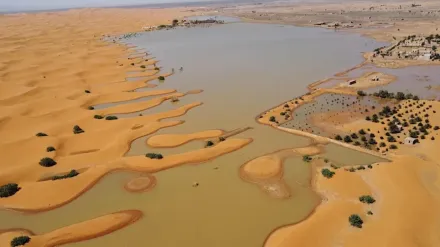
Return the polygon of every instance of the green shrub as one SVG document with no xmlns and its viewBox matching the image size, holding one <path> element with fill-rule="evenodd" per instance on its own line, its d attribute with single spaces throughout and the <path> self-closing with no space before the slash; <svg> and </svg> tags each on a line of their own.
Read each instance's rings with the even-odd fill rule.
<svg viewBox="0 0 440 247">
<path fill-rule="evenodd" d="M 107 116 L 106 115 L 105 120 L 116 120 L 119 118 L 115 116 Z"/>
<path fill-rule="evenodd" d="M 365 170 L 365 167 L 362 165 L 358 167 L 357 166 L 357 170 Z"/>
<path fill-rule="evenodd" d="M 398 147 L 396 145 L 392 144 L 392 146 L 391 144 L 389 148 L 392 149 L 398 149 Z"/>
<path fill-rule="evenodd" d="M 367 211 L 368 216 L 369 215 L 373 215 L 372 211 Z"/>
<path fill-rule="evenodd" d="M 21 236 L 13 238 L 11 242 L 10 243 L 11 247 L 23 246 L 24 245 L 30 242 L 31 238 L 28 236 Z"/>
<path fill-rule="evenodd" d="M 366 134 L 365 130 L 361 129 L 361 131 L 360 129 L 358 133 L 362 135 L 365 135 Z"/>
<path fill-rule="evenodd" d="M 325 163 L 328 163 L 329 161 L 326 157 L 324 160 Z"/>
<path fill-rule="evenodd" d="M 80 174 L 75 170 L 71 170 L 68 174 L 62 175 L 57 175 L 53 177 L 52 176 L 52 180 L 58 180 L 62 179 L 71 178 L 76 176 Z"/>
<path fill-rule="evenodd" d="M 47 134 L 40 132 L 36 134 L 37 137 L 41 137 L 48 136 Z"/>
<path fill-rule="evenodd" d="M 48 152 L 52 152 L 57 150 L 52 146 L 50 146 L 46 148 L 47 153 Z"/>
<path fill-rule="evenodd" d="M 97 119 L 103 119 L 104 117 L 100 115 L 94 115 L 94 118 Z"/>
<path fill-rule="evenodd" d="M 353 167 L 352 167 L 347 171 L 351 172 L 355 172 L 357 170 Z"/>
<path fill-rule="evenodd" d="M 375 202 L 376 201 L 372 196 L 368 195 L 364 195 L 360 197 L 359 198 L 359 199 L 362 203 L 371 204 Z"/>
<path fill-rule="evenodd" d="M 158 70 L 156 71 L 161 70 L 157 67 L 155 67 L 154 70 Z"/>
<path fill-rule="evenodd" d="M 73 133 L 75 134 L 79 134 L 84 133 L 84 130 L 82 129 L 77 125 L 76 124 L 73 128 Z"/>
<path fill-rule="evenodd" d="M 333 164 L 329 165 L 334 169 L 337 169 L 335 170 L 339 169 L 339 167 Z"/>
<path fill-rule="evenodd" d="M 218 138 L 219 142 L 225 141 L 227 139 L 224 137 L 220 137 Z"/>
<path fill-rule="evenodd" d="M 325 168 L 321 170 L 322 175 L 327 178 L 332 178 L 335 173 L 335 172 L 332 171 L 326 168 Z"/>
<path fill-rule="evenodd" d="M 367 95 L 364 91 L 358 90 L 360 91 L 357 91 L 358 96 L 366 96 Z"/>
<path fill-rule="evenodd" d="M 352 142 L 352 141 L 351 137 L 347 135 L 347 136 L 344 137 L 344 142 L 348 143 Z"/>
<path fill-rule="evenodd" d="M 151 159 L 161 159 L 163 158 L 162 154 L 152 153 L 147 153 L 146 156 L 147 157 Z"/>
<path fill-rule="evenodd" d="M 90 94 L 88 93 L 92 93 L 88 90 L 85 90 L 85 93 Z"/>
<path fill-rule="evenodd" d="M 141 65 L 140 68 L 145 69 L 147 67 L 145 65 Z"/>
<path fill-rule="evenodd" d="M 20 190 L 19 185 L 14 183 L 10 183 L 5 185 L 0 186 L 0 198 L 8 197 L 13 195 Z"/>
<path fill-rule="evenodd" d="M 343 138 L 339 135 L 336 135 L 335 138 L 335 140 L 341 141 L 342 139 Z"/>
<path fill-rule="evenodd" d="M 158 80 L 162 80 L 161 81 L 165 80 L 165 77 L 164 76 L 160 76 L 159 75 Z"/>
<path fill-rule="evenodd" d="M 363 221 L 359 215 L 353 214 L 349 216 L 349 221 L 351 225 L 355 227 L 362 228 Z"/>
<path fill-rule="evenodd" d="M 304 155 L 303 157 L 303 161 L 308 162 L 312 161 L 312 157 L 311 157 L 308 155 Z"/>
<path fill-rule="evenodd" d="M 41 166 L 46 167 L 51 167 L 57 164 L 57 162 L 51 158 L 47 157 L 43 158 L 42 158 L 39 163 Z"/>
<path fill-rule="evenodd" d="M 374 168 L 373 167 L 370 163 L 367 167 L 370 169 Z"/>
<path fill-rule="evenodd" d="M 272 115 L 269 119 L 270 122 L 276 122 L 276 118 L 273 116 Z"/>
<path fill-rule="evenodd" d="M 94 110 L 94 107 L 92 106 L 88 106 L 88 110 Z"/>
<path fill-rule="evenodd" d="M 215 144 L 211 141 L 207 141 L 205 145 L 205 147 L 210 147 L 214 145 Z"/>
</svg>

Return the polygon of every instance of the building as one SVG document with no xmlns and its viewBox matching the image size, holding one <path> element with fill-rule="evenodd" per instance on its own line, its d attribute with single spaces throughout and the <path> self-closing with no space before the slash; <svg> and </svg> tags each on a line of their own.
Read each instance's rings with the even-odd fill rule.
<svg viewBox="0 0 440 247">
<path fill-rule="evenodd" d="M 406 137 L 404 141 L 404 144 L 409 145 L 416 145 L 414 144 L 419 143 L 418 139 L 417 138 L 407 137 Z"/>
</svg>

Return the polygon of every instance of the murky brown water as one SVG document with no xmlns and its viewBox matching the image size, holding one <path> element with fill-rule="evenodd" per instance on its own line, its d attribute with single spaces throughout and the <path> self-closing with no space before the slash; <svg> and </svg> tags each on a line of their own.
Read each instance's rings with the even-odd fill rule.
<svg viewBox="0 0 440 247">
<path fill-rule="evenodd" d="M 356 35 L 342 35 L 326 30 L 274 25 L 236 23 L 203 28 L 181 29 L 147 33 L 134 38 L 129 42 L 148 49 L 158 59 L 165 72 L 175 67 L 177 73 L 158 84 L 158 88 L 174 88 L 181 92 L 196 89 L 204 89 L 202 94 L 185 96 L 176 105 L 165 101 L 158 107 L 131 114 L 118 114 L 119 117 L 136 117 L 139 113 L 147 114 L 170 109 L 196 101 L 201 101 L 205 104 L 192 110 L 186 115 L 178 118 L 185 120 L 185 124 L 161 130 L 156 133 L 188 133 L 212 129 L 230 130 L 248 126 L 254 128 L 236 136 L 253 138 L 254 142 L 245 148 L 203 164 L 182 166 L 157 173 L 157 187 L 146 193 L 128 193 L 123 190 L 123 184 L 134 174 L 130 173 L 114 173 L 107 176 L 88 192 L 66 206 L 47 212 L 29 216 L 4 211 L 0 212 L 0 228 L 28 228 L 37 232 L 44 232 L 111 212 L 126 209 L 141 209 L 146 216 L 135 224 L 104 237 L 71 245 L 82 246 L 136 246 L 143 245 L 167 247 L 182 246 L 229 246 L 252 247 L 261 246 L 270 232 L 283 225 L 296 223 L 305 218 L 320 200 L 306 184 L 311 175 L 309 164 L 302 162 L 300 158 L 291 158 L 286 161 L 284 179 L 293 192 L 293 197 L 283 200 L 271 198 L 259 190 L 257 186 L 242 181 L 238 174 L 239 167 L 250 159 L 282 149 L 309 145 L 307 139 L 257 124 L 253 118 L 266 109 L 306 92 L 307 84 L 326 77 L 359 63 L 362 58 L 360 52 L 373 49 L 381 45 Z M 130 151 L 125 155 L 142 155 L 148 152 L 159 152 L 166 155 L 202 148 L 203 142 L 195 141 L 173 149 L 155 149 L 144 145 L 148 136 L 133 141 Z M 356 152 L 329 146 L 327 156 L 338 163 L 355 164 L 380 161 L 376 158 Z M 196 188 L 192 187 L 195 181 L 201 185 Z M 177 68 L 182 66 L 184 70 L 180 73 Z M 349 154 L 341 158 L 340 152 Z M 106 104 L 97 107 L 112 107 Z"/>
</svg>

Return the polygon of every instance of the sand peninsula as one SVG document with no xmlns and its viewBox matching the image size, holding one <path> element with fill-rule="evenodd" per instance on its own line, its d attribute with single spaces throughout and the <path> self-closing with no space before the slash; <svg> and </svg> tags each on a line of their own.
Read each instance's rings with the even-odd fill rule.
<svg viewBox="0 0 440 247">
<path fill-rule="evenodd" d="M 196 12 L 185 9 L 83 9 L 62 12 L 6 15 L 0 17 L 0 54 L 0 121 L 2 169 L 0 180 L 4 197 L 0 198 L 1 208 L 27 212 L 47 211 L 63 205 L 75 199 L 96 183 L 106 174 L 119 170 L 139 171 L 146 174 L 128 182 L 125 186 L 128 191 L 139 192 L 153 189 L 157 182 L 153 173 L 181 165 L 201 163 L 241 148 L 251 143 L 253 139 L 229 138 L 248 129 L 226 130 L 202 130 L 184 135 L 160 135 L 149 138 L 146 144 L 159 147 L 175 147 L 193 140 L 207 140 L 207 148 L 165 157 L 156 153 L 149 153 L 144 156 L 123 157 L 133 140 L 153 133 L 159 129 L 184 124 L 183 121 L 162 120 L 183 115 L 203 102 L 194 102 L 170 111 L 133 118 L 119 119 L 113 115 L 120 113 L 129 113 L 156 106 L 187 94 L 170 89 L 132 92 L 138 88 L 155 86 L 150 81 L 173 75 L 171 71 L 161 71 L 154 58 L 145 56 L 136 48 L 105 41 L 101 38 L 119 35 L 160 26 Z M 386 94 L 385 98 L 397 106 L 388 110 L 379 108 L 370 110 L 371 119 L 376 109 L 379 123 L 357 116 L 334 129 L 343 132 L 356 132 L 358 136 L 386 135 L 380 130 L 387 126 L 380 123 L 400 114 L 401 122 L 430 122 L 429 137 L 417 145 L 401 145 L 403 136 L 387 146 L 396 145 L 397 149 L 390 149 L 383 152 L 353 145 L 353 141 L 338 140 L 296 129 L 278 126 L 295 118 L 295 110 L 322 95 L 333 94 L 337 97 L 382 97 L 383 91 L 376 95 L 360 94 L 361 90 L 391 83 L 397 78 L 380 72 L 365 73 L 359 78 L 345 78 L 334 87 L 320 88 L 332 79 L 343 78 L 349 72 L 370 64 L 386 67 L 398 67 L 438 63 L 430 61 L 417 61 L 381 56 L 382 51 L 366 54 L 366 62 L 346 71 L 338 73 L 335 77 L 310 84 L 308 94 L 284 103 L 259 115 L 257 121 L 287 132 L 308 137 L 312 141 L 309 146 L 295 149 L 281 150 L 255 158 L 242 165 L 240 174 L 244 181 L 256 184 L 262 191 L 276 198 L 285 198 L 292 192 L 285 187 L 281 178 L 284 158 L 300 156 L 315 170 L 312 185 L 324 200 L 307 219 L 297 224 L 274 229 L 264 246 L 438 246 L 439 214 L 438 163 L 438 139 L 434 129 L 440 122 L 438 115 L 439 103 L 407 96 L 402 99 Z M 226 14 L 237 15 L 254 21 L 286 23 L 352 30 L 382 40 L 401 40 L 412 35 L 424 36 L 436 33 L 436 22 L 423 22 L 424 18 L 438 20 L 438 12 L 416 12 L 422 19 L 408 23 L 406 16 L 392 24 L 377 20 L 366 28 L 354 29 L 350 24 L 329 24 L 325 17 L 334 18 L 340 5 L 323 4 L 296 8 L 292 22 L 279 13 L 261 14 L 257 8 L 268 7 L 263 4 L 249 8 L 237 7 L 220 9 Z M 28 246 L 54 246 L 95 238 L 124 227 L 140 219 L 143 214 L 136 210 L 116 212 L 42 234 L 35 234 L 25 229 L 3 229 L 0 233 L 0 246 L 11 246 L 11 241 Z M 326 143 L 333 143 L 386 158 L 389 162 L 360 166 L 341 167 L 319 156 Z M 415 8 L 436 8 L 436 3 L 424 2 L 421 7 L 403 3 L 383 5 L 366 3 L 352 4 L 338 15 L 364 16 L 363 11 L 375 11 L 366 23 L 385 12 L 389 20 L 387 5 L 397 9 Z M 128 103 L 104 109 L 93 109 L 96 105 L 137 99 L 149 96 L 158 96 L 139 105 Z M 130 76 L 145 76 L 145 79 L 127 83 L 126 72 L 138 72 Z M 332 125 L 332 115 L 323 116 L 323 122 Z M 272 187 L 279 187 L 278 193 L 273 193 Z M 246 13 L 237 14 L 235 8 Z M 419 121 L 415 113 L 423 115 Z M 312 22 L 321 18 L 320 24 Z M 279 10 L 286 6 L 274 6 Z M 269 20 L 257 18 L 269 16 Z M 424 33 L 417 32 L 423 26 Z"/>
</svg>

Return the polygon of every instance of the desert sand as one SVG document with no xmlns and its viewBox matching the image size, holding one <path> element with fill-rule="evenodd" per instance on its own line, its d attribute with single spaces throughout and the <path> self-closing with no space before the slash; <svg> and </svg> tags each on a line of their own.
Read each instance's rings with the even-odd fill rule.
<svg viewBox="0 0 440 247">
<path fill-rule="evenodd" d="M 141 92 L 133 92 L 139 88 L 151 88 L 156 85 L 148 83 L 160 76 L 172 76 L 170 72 L 155 69 L 157 61 L 136 48 L 102 40 L 109 35 L 117 35 L 135 31 L 141 31 L 144 26 L 170 24 L 173 19 L 195 14 L 183 9 L 83 9 L 58 12 L 0 15 L 0 132 L 3 138 L 0 142 L 1 169 L 0 184 L 17 183 L 21 189 L 14 195 L 0 199 L 1 208 L 32 212 L 44 211 L 58 207 L 72 201 L 110 172 L 120 170 L 130 170 L 152 173 L 180 165 L 201 163 L 238 149 L 250 143 L 251 139 L 228 139 L 211 147 L 158 159 L 151 159 L 144 156 L 124 157 L 134 139 L 151 134 L 162 128 L 183 124 L 183 121 L 165 119 L 181 116 L 194 107 L 200 106 L 203 102 L 194 102 L 169 111 L 139 117 L 110 120 L 105 117 L 113 114 L 136 112 L 156 106 L 170 99 L 203 92 L 197 89 L 184 93 L 169 89 L 152 90 Z M 93 238 L 118 229 L 138 219 L 138 213 L 122 212 L 58 230 L 42 235 L 32 237 L 31 246 L 51 246 Z M 54 176 L 66 174 L 73 169 L 80 173 L 75 177 L 58 180 L 49 179 Z M 151 178 L 147 187 L 134 181 L 127 186 L 134 190 L 144 190 L 154 185 Z M 38 164 L 43 157 L 53 158 L 57 164 L 51 167 L 44 167 Z M 125 103 L 95 110 L 93 106 L 113 102 Z M 156 95 L 153 99 L 137 103 L 123 102 Z M 80 127 L 83 132 L 74 134 L 74 126 Z M 143 77 L 134 81 L 127 81 L 127 77 Z M 46 136 L 36 136 L 43 132 Z"/>
</svg>

